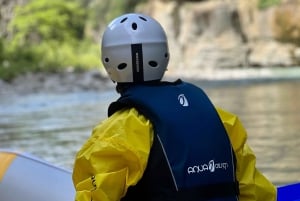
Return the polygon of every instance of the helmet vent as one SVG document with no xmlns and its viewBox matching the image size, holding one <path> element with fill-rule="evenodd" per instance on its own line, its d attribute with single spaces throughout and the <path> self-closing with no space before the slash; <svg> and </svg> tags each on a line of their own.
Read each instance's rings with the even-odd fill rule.
<svg viewBox="0 0 300 201">
<path fill-rule="evenodd" d="M 132 23 L 132 29 L 135 30 L 137 29 L 137 24 L 136 23 Z"/>
<path fill-rule="evenodd" d="M 152 67 L 157 67 L 158 65 L 159 64 L 155 61 L 149 61 L 148 64 Z"/>
<path fill-rule="evenodd" d="M 147 19 L 141 16 L 139 16 L 140 19 L 144 21 L 147 21 Z"/>
<path fill-rule="evenodd" d="M 120 23 L 124 23 L 128 18 L 126 17 L 124 18 L 120 21 Z"/>
<path fill-rule="evenodd" d="M 126 68 L 127 66 L 127 64 L 126 63 L 122 63 L 120 64 L 119 64 L 117 68 L 120 70 L 122 70 Z"/>
<path fill-rule="evenodd" d="M 109 62 L 109 58 L 105 58 L 104 60 L 107 64 Z"/>
</svg>

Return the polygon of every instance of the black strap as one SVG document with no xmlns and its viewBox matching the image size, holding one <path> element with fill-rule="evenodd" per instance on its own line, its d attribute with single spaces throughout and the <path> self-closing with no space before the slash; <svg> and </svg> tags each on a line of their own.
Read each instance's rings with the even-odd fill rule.
<svg viewBox="0 0 300 201">
<path fill-rule="evenodd" d="M 131 45 L 132 63 L 133 81 L 134 82 L 138 82 L 140 83 L 144 81 L 143 63 L 143 59 L 142 44 L 133 44 Z"/>
</svg>

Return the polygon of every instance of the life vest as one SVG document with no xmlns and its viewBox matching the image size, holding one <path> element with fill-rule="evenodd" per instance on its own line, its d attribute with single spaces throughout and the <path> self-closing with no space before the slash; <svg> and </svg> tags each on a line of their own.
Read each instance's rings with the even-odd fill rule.
<svg viewBox="0 0 300 201">
<path fill-rule="evenodd" d="M 147 167 L 142 178 L 136 185 L 129 188 L 127 194 L 121 201 L 147 200 L 152 201 L 180 201 L 219 200 L 234 201 L 238 200 L 238 184 L 236 180 L 235 169 L 235 156 L 229 138 L 223 125 L 213 105 L 205 93 L 200 88 L 180 80 L 172 83 L 168 82 L 162 82 L 159 84 L 153 84 L 135 85 L 127 89 L 116 102 L 112 103 L 109 108 L 109 115 L 122 108 L 127 107 L 134 107 L 151 121 L 153 125 L 155 135 L 153 144 L 151 149 Z"/>
</svg>

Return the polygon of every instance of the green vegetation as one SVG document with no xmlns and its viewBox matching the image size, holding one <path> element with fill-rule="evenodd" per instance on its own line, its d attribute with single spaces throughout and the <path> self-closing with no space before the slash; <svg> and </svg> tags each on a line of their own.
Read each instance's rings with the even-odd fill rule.
<svg viewBox="0 0 300 201">
<path fill-rule="evenodd" d="M 22 7 L 17 6 L 14 11 L 14 17 L 9 24 L 7 28 L 10 37 L 5 38 L 0 36 L 0 78 L 8 81 L 12 79 L 16 76 L 28 72 L 57 72 L 64 71 L 65 68 L 72 68 L 76 70 L 95 68 L 100 67 L 100 50 L 99 45 L 100 31 L 106 23 L 118 15 L 127 12 L 131 12 L 137 4 L 144 1 L 134 0 L 125 1 L 115 0 L 32 0 Z"/>
<path fill-rule="evenodd" d="M 282 1 L 280 0 L 259 0 L 258 3 L 259 10 L 260 9 L 265 9 L 272 6 L 277 5 Z"/>
</svg>

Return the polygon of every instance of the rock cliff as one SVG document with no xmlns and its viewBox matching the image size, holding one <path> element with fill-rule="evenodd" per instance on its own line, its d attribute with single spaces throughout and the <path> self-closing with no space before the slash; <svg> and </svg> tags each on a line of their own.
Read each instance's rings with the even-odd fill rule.
<svg viewBox="0 0 300 201">
<path fill-rule="evenodd" d="M 275 67 L 298 66 L 300 62 L 300 4 L 299 0 L 282 0 L 280 4 L 264 9 L 259 9 L 258 0 L 220 0 L 206 1 L 152 0 L 145 6 L 137 11 L 146 13 L 157 19 L 163 26 L 166 30 L 168 36 L 171 55 L 171 61 L 170 66 L 175 66 L 179 68 L 190 69 L 200 68 L 204 70 L 209 70 L 219 68 L 264 67 Z"/>
</svg>

